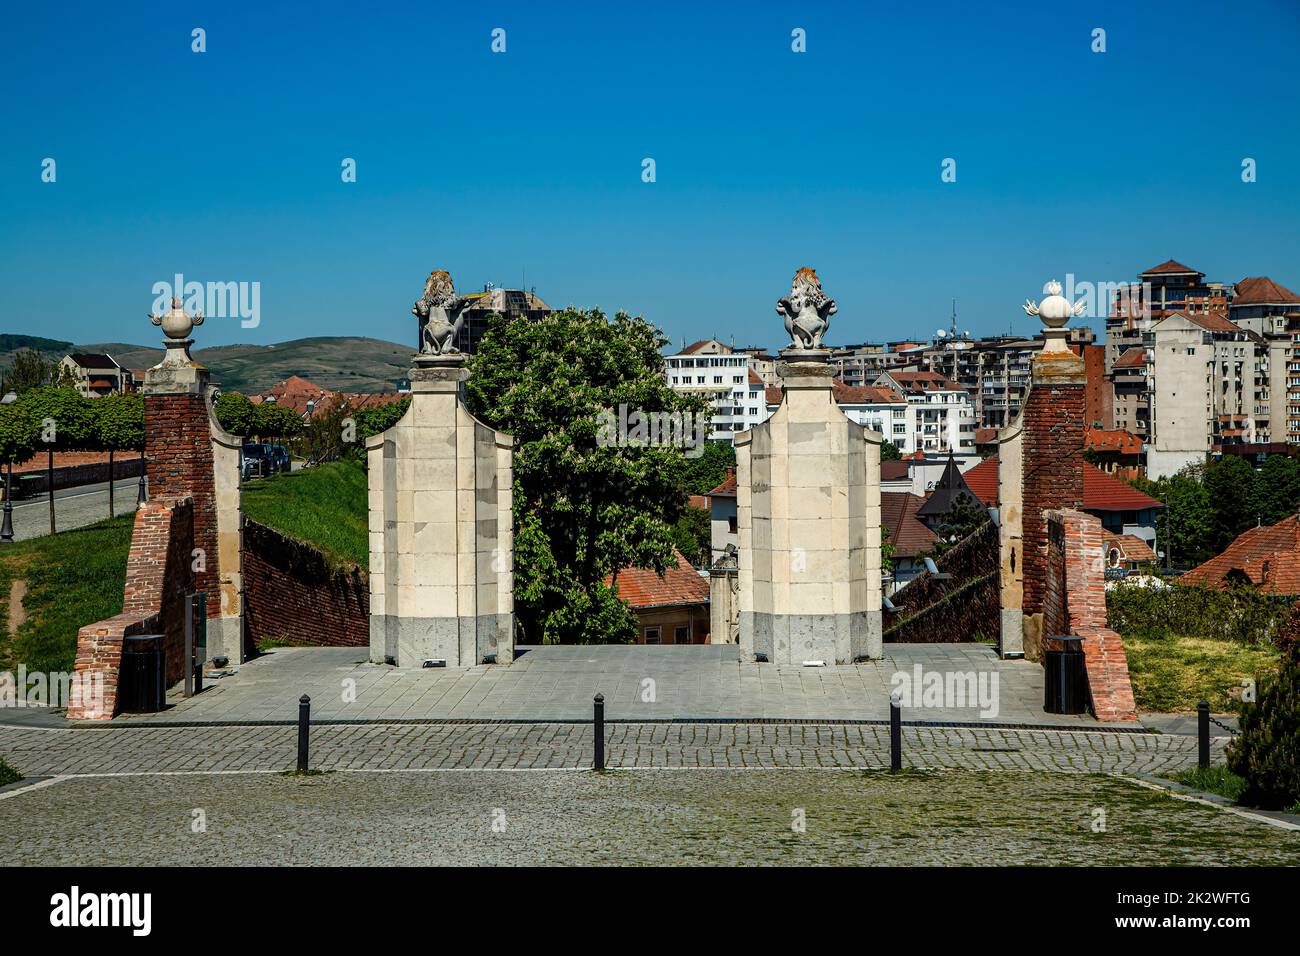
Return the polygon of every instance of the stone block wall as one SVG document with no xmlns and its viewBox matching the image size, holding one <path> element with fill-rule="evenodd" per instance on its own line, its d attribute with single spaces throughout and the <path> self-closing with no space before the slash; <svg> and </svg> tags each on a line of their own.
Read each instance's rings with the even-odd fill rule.
<svg viewBox="0 0 1300 956">
<path fill-rule="evenodd" d="M 1106 612 L 1102 525 L 1096 517 L 1072 509 L 1052 510 L 1045 513 L 1048 544 L 1043 600 L 1043 621 L 1044 641 L 1056 635 L 1076 635 L 1082 638 L 1092 705 L 1096 718 L 1105 721 L 1125 721 L 1138 719 L 1122 640 L 1118 634 L 1106 627 Z"/>
<path fill-rule="evenodd" d="M 831 368 L 820 355 L 784 353 L 780 368 L 786 396 L 769 420 L 736 437 L 740 623 L 740 642 L 744 656 L 786 664 L 812 660 L 841 663 L 882 656 L 881 615 L 880 436 L 847 419 L 833 399 Z"/>
<path fill-rule="evenodd" d="M 491 658 L 504 665 L 513 661 L 512 439 L 473 418 L 460 400 L 459 389 L 467 374 L 457 359 L 431 360 L 411 371 L 412 401 L 405 415 L 390 429 L 367 440 L 369 496 L 370 657 L 373 662 L 418 668 L 427 659 L 441 659 L 452 667 L 471 667 Z"/>
<path fill-rule="evenodd" d="M 366 647 L 369 643 L 369 581 L 357 567 L 335 568 L 319 550 L 250 520 L 244 526 L 243 545 L 244 602 L 249 640 L 254 645 L 264 637 L 297 645 Z"/>
<path fill-rule="evenodd" d="M 127 565 L 122 612 L 109 619 L 84 626 L 79 631 L 75 669 L 79 679 L 66 715 L 71 719 L 108 719 L 116 714 L 123 642 L 126 637 L 149 634 L 163 634 L 167 681 L 169 685 L 184 678 L 184 636 L 186 595 L 194 590 L 195 577 L 191 569 L 191 554 L 194 543 L 194 510 L 192 498 L 174 500 L 153 499 L 137 511 Z M 85 679 L 93 672 L 104 692 L 100 699 L 78 691 L 93 684 Z"/>
</svg>

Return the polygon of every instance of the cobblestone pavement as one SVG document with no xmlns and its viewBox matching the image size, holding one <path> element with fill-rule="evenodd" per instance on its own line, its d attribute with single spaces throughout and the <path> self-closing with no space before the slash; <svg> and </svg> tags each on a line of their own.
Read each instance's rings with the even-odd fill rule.
<svg viewBox="0 0 1300 956">
<path fill-rule="evenodd" d="M 793 667 L 741 662 L 736 645 L 543 647 L 527 649 L 512 666 L 490 665 L 461 669 L 403 669 L 367 663 L 367 648 L 282 648 L 242 665 L 233 675 L 211 681 L 202 694 L 186 699 L 173 692 L 164 713 L 118 720 L 153 723 L 296 720 L 299 696 L 309 694 L 314 718 L 339 720 L 394 719 L 502 719 L 557 720 L 590 719 L 594 694 L 603 693 L 609 719 L 772 718 L 815 719 L 886 719 L 894 674 L 970 675 L 996 707 L 981 707 L 975 696 L 907 707 L 906 717 L 934 721 L 986 721 L 1098 727 L 1091 717 L 1046 714 L 1043 710 L 1043 667 L 1033 662 L 999 660 L 991 646 L 979 644 L 930 644 L 886 646 L 885 659 L 851 666 Z"/>
<path fill-rule="evenodd" d="M 296 728 L 289 726 L 137 727 L 116 725 L 99 729 L 41 729 L 0 727 L 0 756 L 27 775 L 224 771 L 281 771 L 295 767 Z M 593 731 L 589 724 L 394 724 L 317 725 L 311 729 L 311 767 L 324 770 L 584 768 L 592 763 Z M 776 768 L 820 767 L 877 768 L 889 766 L 889 728 L 881 725 L 617 723 L 607 725 L 607 766 L 612 768 L 691 767 Z M 1185 736 L 1094 731 L 903 727 L 904 766 L 919 768 L 1085 772 L 1159 773 L 1195 764 L 1196 740 Z M 1212 738 L 1212 757 L 1220 761 L 1226 738 Z"/>
<path fill-rule="evenodd" d="M 0 800 L 0 839 L 9 865 L 174 865 L 259 864 L 402 865 L 598 864 L 1085 865 L 1294 865 L 1300 862 L 1300 836 L 1208 807 L 1181 802 L 1111 777 L 1075 774 L 834 772 L 795 770 L 765 772 L 670 770 L 646 772 L 339 773 L 308 777 L 256 774 L 71 778 Z"/>
</svg>

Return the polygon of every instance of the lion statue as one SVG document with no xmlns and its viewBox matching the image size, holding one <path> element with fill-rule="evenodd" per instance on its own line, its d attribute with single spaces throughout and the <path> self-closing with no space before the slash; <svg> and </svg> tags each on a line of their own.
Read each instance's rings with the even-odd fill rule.
<svg viewBox="0 0 1300 956">
<path fill-rule="evenodd" d="M 829 317 L 837 311 L 837 304 L 825 294 L 813 268 L 803 267 L 795 273 L 790 294 L 777 301 L 776 312 L 783 316 L 786 331 L 791 335 L 792 346 L 803 349 L 821 349 L 822 336 L 829 326 Z"/>
<path fill-rule="evenodd" d="M 467 302 L 465 298 L 456 296 L 452 279 L 446 270 L 433 270 L 426 280 L 422 297 L 413 304 L 412 312 L 420 321 L 420 354 L 449 354 L 459 351 L 452 345 L 461 327 L 463 319 L 462 315 Z"/>
</svg>

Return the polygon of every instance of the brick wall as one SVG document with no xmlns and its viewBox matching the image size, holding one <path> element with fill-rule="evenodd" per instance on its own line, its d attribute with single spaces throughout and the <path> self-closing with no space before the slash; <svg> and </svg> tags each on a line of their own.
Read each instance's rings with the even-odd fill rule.
<svg viewBox="0 0 1300 956">
<path fill-rule="evenodd" d="M 216 510 L 211 435 L 206 401 L 201 393 L 176 394 L 146 394 L 144 399 L 147 467 L 150 496 L 162 499 L 192 498 L 194 511 L 193 526 L 194 547 L 203 550 L 203 569 L 195 573 L 195 588 L 208 594 L 208 618 L 220 616 L 220 606 Z"/>
<path fill-rule="evenodd" d="M 72 719 L 108 719 L 116 714 L 123 640 L 128 636 L 163 633 L 167 684 L 183 679 L 185 595 L 193 590 L 192 562 L 194 507 L 189 497 L 178 500 L 153 499 L 136 513 L 126 571 L 123 611 L 112 618 L 79 628 L 75 669 L 79 680 L 66 715 Z M 80 692 L 90 674 L 102 678 L 103 696 L 101 700 Z"/>
<path fill-rule="evenodd" d="M 1026 615 L 1041 613 L 1046 579 L 1047 535 L 1043 511 L 1054 508 L 1074 508 L 1082 505 L 1083 479 L 1082 475 L 1085 416 L 1085 390 L 1082 379 L 1082 362 L 1071 353 L 1064 353 L 1064 357 L 1048 359 L 1041 353 L 1035 359 L 1035 379 L 1023 412 L 1023 610 Z M 1066 376 L 1039 375 L 1039 364 L 1072 362 L 1077 368 L 1077 383 L 1055 380 Z"/>
<path fill-rule="evenodd" d="M 369 646 L 369 586 L 365 575 L 357 568 L 344 569 L 331 566 L 320 551 L 254 522 L 245 521 L 243 540 L 244 604 L 249 638 L 255 643 L 264 638 L 316 646 Z"/>
<path fill-rule="evenodd" d="M 1103 531 L 1099 518 L 1074 510 L 1051 510 L 1046 513 L 1048 547 L 1043 605 L 1045 643 L 1049 649 L 1055 649 L 1045 640 L 1051 636 L 1071 634 L 1082 638 L 1093 711 L 1100 721 L 1137 720 L 1136 710 L 1126 657 L 1120 635 L 1106 627 L 1106 610 L 1103 553 Z"/>
</svg>

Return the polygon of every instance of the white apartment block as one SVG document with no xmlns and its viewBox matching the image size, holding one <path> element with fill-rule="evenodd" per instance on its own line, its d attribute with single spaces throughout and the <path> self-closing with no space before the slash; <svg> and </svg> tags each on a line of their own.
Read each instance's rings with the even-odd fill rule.
<svg viewBox="0 0 1300 956">
<path fill-rule="evenodd" d="M 908 450 L 891 434 L 885 436 L 906 453 L 920 451 L 930 455 L 951 452 L 959 458 L 975 457 L 975 416 L 970 394 L 965 388 L 943 375 L 927 371 L 893 371 L 881 372 L 874 385 L 888 387 L 903 395 L 907 404 L 906 425 L 908 436 Z"/>
<path fill-rule="evenodd" d="M 751 367 L 754 355 L 736 351 L 715 339 L 706 339 L 684 346 L 680 352 L 665 358 L 665 373 L 668 386 L 676 390 L 703 395 L 709 398 L 712 409 L 709 439 L 733 441 L 736 433 L 747 430 L 767 418 L 764 381 Z"/>
</svg>

